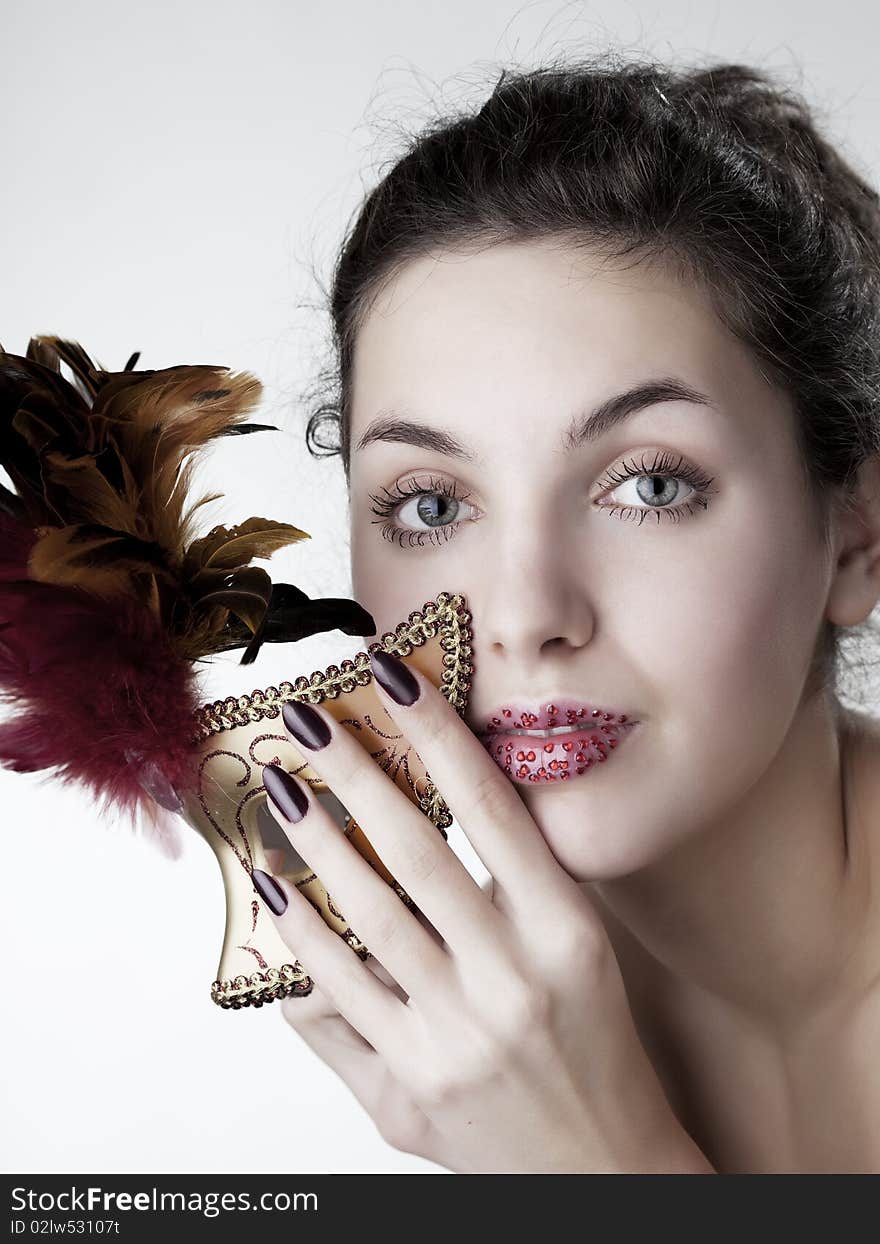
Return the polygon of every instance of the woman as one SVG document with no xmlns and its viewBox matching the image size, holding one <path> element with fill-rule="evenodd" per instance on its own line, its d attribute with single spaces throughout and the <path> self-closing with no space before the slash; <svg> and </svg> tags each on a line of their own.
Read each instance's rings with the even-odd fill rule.
<svg viewBox="0 0 880 1244">
<path fill-rule="evenodd" d="M 458 1171 L 880 1172 L 878 884 L 880 880 L 880 743 L 873 719 L 840 703 L 841 637 L 867 620 L 880 595 L 880 485 L 878 459 L 880 217 L 877 196 L 819 133 L 802 99 L 738 64 L 689 71 L 597 61 L 502 77 L 479 112 L 429 127 L 365 200 L 337 261 L 331 302 L 338 362 L 336 400 L 314 412 L 308 433 L 335 419 L 350 498 L 353 593 L 385 631 L 440 590 L 462 591 L 474 618 L 474 676 L 466 722 L 432 750 L 431 732 L 450 724 L 424 684 L 419 706 L 390 708 L 448 799 L 442 773 L 456 789 L 449 803 L 495 882 L 491 893 L 473 895 L 446 845 L 410 852 L 406 877 L 387 858 L 403 835 L 391 816 L 376 847 L 421 909 L 444 913 L 445 926 L 380 903 L 377 881 L 332 842 L 317 808 L 299 825 L 304 787 L 287 773 L 266 781 L 282 823 L 381 961 L 369 973 L 283 881 L 278 924 L 317 983 L 311 997 L 284 1001 L 284 1017 L 353 1090 L 390 1143 Z M 556 781 L 523 749 L 512 766 L 504 735 L 481 734 L 488 720 L 560 698 L 605 707 L 631 723 Z M 381 783 L 327 730 L 314 762 L 342 799 L 354 781 Z M 288 714 L 285 723 L 301 740 L 305 714 Z M 546 732 L 535 745 L 564 759 Z"/>
</svg>

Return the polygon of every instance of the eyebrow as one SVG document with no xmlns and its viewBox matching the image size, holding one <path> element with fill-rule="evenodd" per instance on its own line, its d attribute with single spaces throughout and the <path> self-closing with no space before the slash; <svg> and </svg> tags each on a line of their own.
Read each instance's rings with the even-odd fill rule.
<svg viewBox="0 0 880 1244">
<path fill-rule="evenodd" d="M 641 382 L 604 400 L 592 411 L 575 415 L 562 436 L 562 450 L 567 452 L 593 442 L 640 411 L 657 404 L 674 401 L 689 403 L 718 410 L 716 405 L 709 396 L 674 377 L 662 377 Z M 474 450 L 443 429 L 409 419 L 404 412 L 386 410 L 372 421 L 355 445 L 357 451 L 372 443 L 381 442 L 407 443 L 420 448 L 481 465 L 483 461 Z"/>
</svg>

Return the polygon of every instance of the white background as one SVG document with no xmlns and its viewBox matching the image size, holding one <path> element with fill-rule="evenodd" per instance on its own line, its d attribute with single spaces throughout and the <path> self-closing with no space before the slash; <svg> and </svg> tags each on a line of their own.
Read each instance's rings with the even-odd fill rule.
<svg viewBox="0 0 880 1244">
<path fill-rule="evenodd" d="M 140 349 L 139 369 L 206 362 L 254 372 L 265 383 L 264 403 L 254 417 L 283 429 L 219 443 L 205 462 L 197 492 L 222 491 L 226 500 L 201 509 L 204 528 L 258 514 L 293 522 L 313 537 L 265 562 L 273 578 L 298 584 L 312 596 L 349 596 L 347 515 L 341 461 L 311 459 L 303 444 L 307 411 L 300 398 L 330 345 L 321 299 L 346 223 L 409 132 L 436 114 L 481 102 L 503 66 L 530 68 L 566 52 L 583 55 L 609 46 L 678 63 L 726 58 L 778 71 L 808 96 L 829 132 L 873 182 L 878 157 L 877 10 L 852 0 L 830 6 L 817 0 L 573 4 L 451 0 L 435 6 L 378 0 L 128 3 L 3 3 L 0 344 L 23 355 L 30 336 L 48 332 L 75 339 L 111 371 Z M 0 772 L 0 802 L 4 855 L 0 891 L 3 990 L 0 1164 L 5 1172 L 442 1172 L 436 1165 L 389 1148 L 346 1087 L 281 1019 L 279 1007 L 225 1013 L 208 997 L 223 940 L 224 902 L 220 872 L 207 845 L 190 830 L 183 857 L 172 863 L 128 827 L 99 819 L 85 794 L 48 776 Z M 237 652 L 218 659 L 205 678 L 206 699 L 250 690 L 354 654 L 357 642 L 333 631 L 290 648 L 265 646 L 256 665 L 241 670 Z M 449 843 L 480 870 L 456 824 Z"/>
</svg>

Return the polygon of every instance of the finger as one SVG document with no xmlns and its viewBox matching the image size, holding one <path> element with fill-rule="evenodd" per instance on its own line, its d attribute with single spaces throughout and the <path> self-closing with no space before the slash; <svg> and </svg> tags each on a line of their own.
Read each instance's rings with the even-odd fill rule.
<svg viewBox="0 0 880 1244">
<path fill-rule="evenodd" d="M 306 995 L 290 995 L 281 1001 L 286 1021 L 306 1038 L 307 1032 L 319 1025 L 330 1027 L 335 1038 L 356 1048 L 365 1051 L 373 1051 L 373 1047 L 340 1013 L 330 998 L 313 979 L 311 991 Z"/>
<path fill-rule="evenodd" d="M 313 1051 L 347 1086 L 382 1134 L 389 1131 L 406 1142 L 402 1145 L 389 1140 L 394 1146 L 442 1162 L 445 1158 L 442 1148 L 444 1141 L 375 1051 L 350 1029 L 346 1034 L 340 1027 L 329 1024 L 302 1024 L 296 1008 L 297 999 L 288 996 L 282 1003 L 282 1015 Z"/>
<path fill-rule="evenodd" d="M 503 934 L 503 920 L 433 823 L 369 754 L 356 738 L 322 706 L 289 701 L 282 706 L 283 723 L 308 762 L 360 826 L 388 870 L 445 938 L 455 956 L 472 957 L 478 937 L 486 950 L 493 926 L 497 932 L 496 945 Z M 404 764 L 411 743 L 401 735 L 400 729 L 390 718 L 372 725 L 394 747 L 393 762 L 399 767 Z M 400 965 L 387 957 L 388 947 L 370 945 L 394 974 Z M 504 789 L 508 783 L 472 737 L 471 744 L 476 747 Z M 318 860 L 309 860 L 310 864 L 321 877 Z M 401 980 L 410 993 L 416 992 Z"/>
<path fill-rule="evenodd" d="M 372 1051 L 373 1047 L 349 1023 L 316 981 L 312 977 L 312 986 L 308 994 L 290 995 L 283 1000 L 286 1021 L 293 1027 L 301 1031 L 316 1024 L 329 1025 L 338 1039 L 347 1042 L 358 1049 Z M 403 1002 L 407 1001 L 406 993 L 371 953 L 364 963 L 366 967 Z"/>
<path fill-rule="evenodd" d="M 315 1014 L 315 1008 L 307 1018 L 302 1004 L 311 1000 L 311 994 L 307 999 L 290 996 L 282 1000 L 281 1011 L 284 1019 L 301 1037 L 306 1044 L 343 1080 L 368 1112 L 374 1104 L 371 1087 L 381 1076 L 382 1064 L 378 1053 L 338 1012 L 322 992 L 320 1006 L 332 1008 L 332 1015 Z"/>
<path fill-rule="evenodd" d="M 407 1048 L 411 1045 L 412 1023 L 406 1005 L 375 975 L 339 935 L 331 929 L 305 896 L 284 876 L 272 877 L 255 868 L 252 873 L 254 886 L 282 939 L 346 1021 L 392 1066 L 405 1062 Z M 393 890 L 376 878 L 398 904 L 403 907 Z"/>
<path fill-rule="evenodd" d="M 287 1005 L 286 1021 L 299 1030 L 315 1024 L 331 1025 L 341 1040 L 346 1040 L 357 1048 L 372 1051 L 372 1046 L 341 1014 L 336 1006 L 313 978 L 312 987 L 307 995 L 289 995 L 284 1001 Z M 372 955 L 365 962 L 365 966 L 403 1001 L 407 1000 L 405 993 Z"/>
<path fill-rule="evenodd" d="M 406 992 L 381 963 L 372 954 L 366 962 L 370 970 L 388 987 L 389 987 L 402 1002 L 408 1001 L 408 996 Z"/>
<path fill-rule="evenodd" d="M 396 893 L 356 849 L 321 802 L 316 799 L 305 782 L 274 764 L 264 766 L 263 777 L 269 808 L 300 856 L 307 862 L 355 932 L 410 996 L 421 999 L 435 991 L 439 978 L 452 971 L 450 961 Z M 369 761 L 361 752 L 361 763 L 369 767 Z"/>
<path fill-rule="evenodd" d="M 392 976 L 385 966 L 371 953 L 367 963 L 374 971 L 378 977 L 391 987 L 402 1001 L 407 1001 L 409 995 Z M 442 936 L 430 922 L 425 914 L 415 907 L 410 912 L 434 941 L 442 950 L 446 951 L 446 945 Z"/>
<path fill-rule="evenodd" d="M 398 661 L 397 665 L 415 680 L 419 693 L 412 705 L 398 704 L 382 685 L 377 670 L 376 681 L 383 704 L 415 750 L 488 873 L 512 905 L 534 916 L 536 906 L 543 908 L 554 898 L 570 902 L 577 899 L 578 887 L 554 857 L 519 794 L 441 691 L 423 673 Z M 392 665 L 395 659 L 388 654 L 372 652 L 373 657 L 379 656 L 383 666 Z"/>
</svg>

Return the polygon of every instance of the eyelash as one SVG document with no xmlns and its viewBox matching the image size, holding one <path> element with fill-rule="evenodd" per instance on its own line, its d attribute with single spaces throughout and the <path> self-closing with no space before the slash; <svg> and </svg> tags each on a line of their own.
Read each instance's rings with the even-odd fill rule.
<svg viewBox="0 0 880 1244">
<path fill-rule="evenodd" d="M 609 509 L 611 516 L 628 518 L 633 514 L 637 515 L 640 524 L 647 514 L 655 513 L 659 524 L 664 515 L 679 523 L 684 514 L 693 514 L 697 508 L 708 509 L 709 497 L 714 491 L 711 487 L 715 479 L 680 456 L 674 461 L 672 455 L 665 451 L 657 454 L 649 465 L 643 456 L 639 465 L 633 459 L 631 468 L 622 475 L 610 471 L 604 482 L 619 485 L 629 479 L 641 476 L 666 476 L 684 481 L 695 490 L 687 501 L 673 507 L 642 508 L 624 505 L 615 505 L 599 507 Z"/>
<path fill-rule="evenodd" d="M 686 514 L 693 514 L 697 508 L 707 509 L 714 477 L 709 476 L 680 456 L 676 460 L 666 451 L 662 451 L 649 463 L 642 457 L 640 464 L 635 462 L 622 474 L 610 470 L 602 486 L 614 488 L 632 478 L 643 476 L 670 476 L 688 484 L 695 490 L 685 503 L 672 507 L 658 508 L 612 504 L 599 507 L 609 511 L 611 516 L 629 519 L 635 514 L 640 524 L 648 513 L 656 513 L 658 524 L 664 515 L 677 522 Z M 463 520 L 428 530 L 408 529 L 387 521 L 403 502 L 414 496 L 437 494 L 445 498 L 466 502 L 471 494 L 460 494 L 455 486 L 430 476 L 428 488 L 414 478 L 403 485 L 395 484 L 392 492 L 383 486 L 384 498 L 371 494 L 372 512 L 377 514 L 383 537 L 396 540 L 402 547 L 408 538 L 408 547 L 421 547 L 427 539 L 437 544 L 448 540 L 463 522 L 473 520 Z"/>
<path fill-rule="evenodd" d="M 429 480 L 430 487 L 426 488 L 415 479 L 410 480 L 404 485 L 395 484 L 393 493 L 383 486 L 386 499 L 369 493 L 370 500 L 374 503 L 370 510 L 380 517 L 375 521 L 380 523 L 381 533 L 384 538 L 396 540 L 402 547 L 405 538 L 409 537 L 409 547 L 415 545 L 421 547 L 427 538 L 438 544 L 449 539 L 464 520 L 426 531 L 403 528 L 386 521 L 399 507 L 404 502 L 413 496 L 437 494 L 445 498 L 466 501 L 471 494 L 460 494 L 455 483 L 450 487 L 444 482 L 431 476 Z"/>
</svg>

